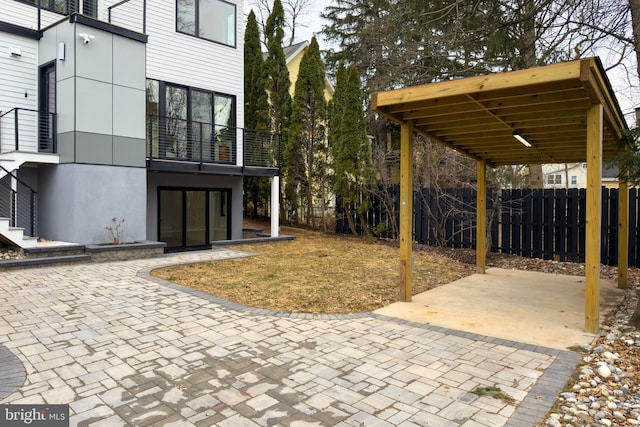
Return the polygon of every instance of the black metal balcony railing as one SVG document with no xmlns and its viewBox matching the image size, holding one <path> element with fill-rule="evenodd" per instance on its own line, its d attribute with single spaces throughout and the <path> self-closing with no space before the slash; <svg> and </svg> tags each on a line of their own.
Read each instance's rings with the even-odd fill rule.
<svg viewBox="0 0 640 427">
<path fill-rule="evenodd" d="M 0 176 L 4 175 L 0 180 L 0 217 L 10 219 L 10 227 L 20 227 L 24 228 L 24 234 L 35 237 L 37 232 L 36 216 L 37 208 L 37 193 L 28 185 L 22 181 L 16 176 L 15 172 L 11 172 L 0 165 Z"/>
<path fill-rule="evenodd" d="M 146 34 L 146 24 L 147 0 L 122 0 L 108 7 L 107 8 L 107 16 L 108 22 L 129 29 Z"/>
<path fill-rule="evenodd" d="M 215 125 L 204 122 L 152 115 L 147 115 L 147 157 L 151 160 L 167 160 L 202 163 L 237 165 L 238 145 L 242 142 L 243 165 L 253 167 L 278 168 L 280 163 L 281 145 L 279 136 L 270 132 Z"/>
<path fill-rule="evenodd" d="M 55 113 L 41 112 L 36 110 L 21 108 L 15 108 L 0 114 L 0 152 L 15 151 L 40 152 L 57 153 L 56 138 L 56 127 L 57 117 Z"/>
</svg>

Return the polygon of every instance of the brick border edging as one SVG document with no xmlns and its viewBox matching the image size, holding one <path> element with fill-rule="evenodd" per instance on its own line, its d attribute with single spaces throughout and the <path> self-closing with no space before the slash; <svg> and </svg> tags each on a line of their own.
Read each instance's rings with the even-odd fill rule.
<svg viewBox="0 0 640 427">
<path fill-rule="evenodd" d="M 5 346 L 0 344 L 0 402 L 23 386 L 26 380 L 26 372 L 23 364 L 11 350 Z"/>
<path fill-rule="evenodd" d="M 548 355 L 555 358 L 538 379 L 523 401 L 519 403 L 504 427 L 529 427 L 537 423 L 543 423 L 546 416 L 552 408 L 556 398 L 562 391 L 581 359 L 581 355 L 574 352 L 561 350 L 499 338 L 422 323 L 405 320 L 370 312 L 347 314 L 322 314 L 283 312 L 246 306 L 197 290 L 190 288 L 153 276 L 149 273 L 157 267 L 137 271 L 138 276 L 163 286 L 207 300 L 229 310 L 247 314 L 279 317 L 297 319 L 320 320 L 346 320 L 360 318 L 372 318 L 464 338 L 476 341 L 480 341 Z"/>
<path fill-rule="evenodd" d="M 580 354 L 568 351 L 560 351 L 557 357 L 538 380 L 510 418 L 505 427 L 530 427 L 532 417 L 539 419 L 538 423 L 543 423 L 546 416 L 552 408 L 559 393 L 563 390 L 571 375 L 575 370 L 582 358 Z"/>
</svg>

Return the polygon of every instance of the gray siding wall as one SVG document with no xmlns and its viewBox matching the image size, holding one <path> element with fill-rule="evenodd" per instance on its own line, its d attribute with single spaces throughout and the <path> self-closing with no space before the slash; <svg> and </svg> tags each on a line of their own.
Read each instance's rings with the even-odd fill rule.
<svg viewBox="0 0 640 427">
<path fill-rule="evenodd" d="M 147 223 L 147 238 L 150 240 L 157 240 L 158 236 L 157 228 L 158 226 L 158 201 L 157 199 L 158 187 L 195 188 L 227 189 L 231 189 L 231 239 L 242 239 L 242 232 L 243 208 L 242 204 L 243 186 L 243 181 L 241 176 L 222 176 L 199 174 L 201 175 L 162 173 L 149 173 L 147 187 L 147 210 L 148 214 Z"/>
<path fill-rule="evenodd" d="M 144 43 L 82 25 L 64 21 L 48 29 L 40 43 L 39 64 L 55 62 L 57 83 L 58 144 L 61 163 L 74 162 L 92 164 L 145 167 L 145 47 Z M 59 42 L 65 43 L 66 54 L 64 61 L 56 59 Z M 95 37 L 86 45 L 80 36 L 83 32 Z"/>
<path fill-rule="evenodd" d="M 60 240 L 83 244 L 110 243 L 111 237 L 104 227 L 112 225 L 112 218 L 125 219 L 122 241 L 144 240 L 146 236 L 146 170 L 141 168 L 72 164 L 64 164 L 56 166 L 40 166 L 38 183 L 39 191 L 39 226 L 40 235 L 50 240 Z"/>
</svg>

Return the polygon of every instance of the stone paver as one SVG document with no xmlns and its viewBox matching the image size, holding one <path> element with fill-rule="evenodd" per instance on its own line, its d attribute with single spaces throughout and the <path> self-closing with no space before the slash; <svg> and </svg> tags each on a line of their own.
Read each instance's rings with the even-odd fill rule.
<svg viewBox="0 0 640 427">
<path fill-rule="evenodd" d="M 29 403 L 70 404 L 71 425 L 288 426 L 318 425 L 371 426 L 472 425 L 476 426 L 531 425 L 541 421 L 578 361 L 576 354 L 395 319 L 369 313 L 350 315 L 317 315 L 282 313 L 246 307 L 151 277 L 148 271 L 165 265 L 224 259 L 252 255 L 236 251 L 221 249 L 136 261 L 49 267 L 7 272 L 0 274 L 0 404 Z M 515 405 L 471 393 L 474 387 L 496 385 L 515 400 Z"/>
</svg>

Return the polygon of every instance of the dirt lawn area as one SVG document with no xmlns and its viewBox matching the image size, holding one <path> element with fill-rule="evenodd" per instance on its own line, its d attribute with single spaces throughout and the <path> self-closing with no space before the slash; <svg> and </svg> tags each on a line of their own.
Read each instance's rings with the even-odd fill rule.
<svg viewBox="0 0 640 427">
<path fill-rule="evenodd" d="M 365 239 L 291 228 L 282 227 L 281 235 L 295 235 L 295 240 L 270 243 L 235 245 L 232 249 L 255 253 L 253 257 L 199 264 L 175 266 L 156 270 L 151 274 L 170 281 L 248 306 L 286 312 L 325 313 L 329 314 L 367 312 L 372 311 L 397 301 L 399 289 L 399 251 L 397 246 L 379 243 L 369 243 Z M 451 282 L 473 273 L 476 266 L 457 261 L 429 249 L 414 251 L 413 293 L 417 294 L 437 286 Z"/>
</svg>

